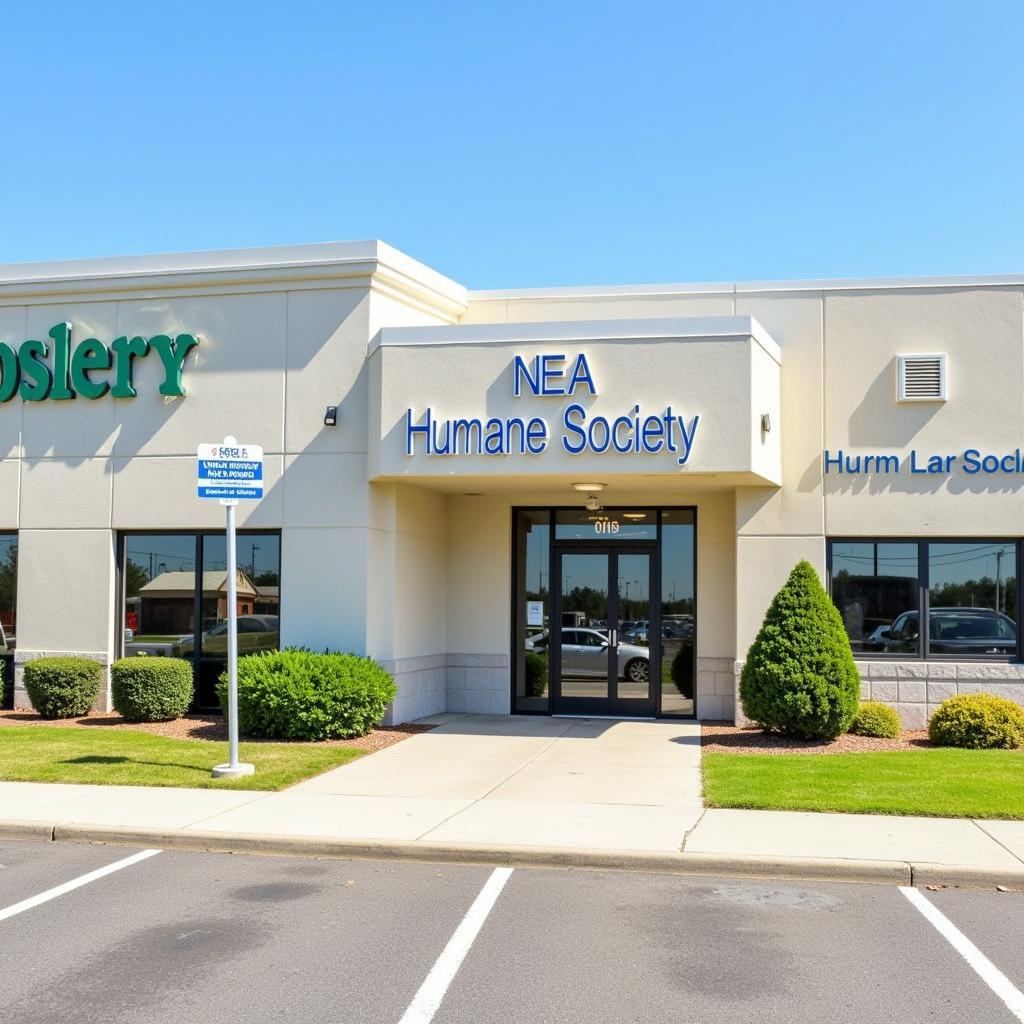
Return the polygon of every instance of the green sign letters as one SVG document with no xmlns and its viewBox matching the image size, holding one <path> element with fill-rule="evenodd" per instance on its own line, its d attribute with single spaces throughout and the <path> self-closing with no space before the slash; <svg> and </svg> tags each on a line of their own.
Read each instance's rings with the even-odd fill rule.
<svg viewBox="0 0 1024 1024">
<path fill-rule="evenodd" d="M 192 334 L 157 335 L 150 338 L 121 336 L 108 345 L 94 338 L 87 338 L 73 347 L 71 339 L 72 324 L 64 322 L 56 325 L 47 333 L 50 341 L 26 340 L 17 348 L 0 341 L 0 404 L 19 395 L 24 401 L 98 399 L 109 393 L 116 398 L 134 398 L 137 394 L 133 378 L 135 361 L 153 353 L 160 359 L 165 378 L 158 389 L 162 396 L 183 397 L 182 373 L 185 359 L 200 341 Z"/>
</svg>

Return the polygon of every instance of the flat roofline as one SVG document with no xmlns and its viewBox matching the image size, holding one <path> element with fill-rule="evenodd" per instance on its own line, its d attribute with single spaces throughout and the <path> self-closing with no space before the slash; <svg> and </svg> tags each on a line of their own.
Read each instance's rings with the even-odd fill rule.
<svg viewBox="0 0 1024 1024">
<path fill-rule="evenodd" d="M 685 339 L 726 341 L 753 340 L 777 363 L 781 363 L 781 349 L 763 326 L 751 315 L 719 315 L 700 317 L 669 317 L 505 323 L 438 325 L 382 328 L 370 341 L 366 355 L 371 356 L 381 348 L 438 346 L 569 343 L 584 343 L 594 341 L 640 341 Z"/>
<path fill-rule="evenodd" d="M 888 278 L 854 278 L 733 282 L 677 283 L 592 286 L 572 286 L 468 291 L 469 302 L 496 301 L 514 299 L 571 299 L 578 298 L 742 294 L 772 292 L 870 291 L 885 290 L 986 288 L 991 287 L 1024 287 L 1024 274 L 1004 275 L 917 276 Z"/>
<path fill-rule="evenodd" d="M 327 278 L 366 271 L 377 277 L 409 282 L 427 297 L 458 312 L 467 306 L 465 287 L 378 239 L 249 248 L 17 263 L 0 265 L 0 298 L 25 294 L 70 293 L 86 290 L 95 293 L 108 281 L 114 291 L 129 283 L 151 287 L 162 278 L 191 282 L 258 279 L 262 281 L 300 277 Z"/>
</svg>

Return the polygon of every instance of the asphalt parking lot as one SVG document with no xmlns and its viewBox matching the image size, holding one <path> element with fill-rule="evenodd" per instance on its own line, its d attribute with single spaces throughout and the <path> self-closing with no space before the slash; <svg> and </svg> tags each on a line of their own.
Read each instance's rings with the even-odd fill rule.
<svg viewBox="0 0 1024 1024">
<path fill-rule="evenodd" d="M 1010 1022 L 1024 1018 L 1024 894 L 960 890 L 905 893 L 896 887 L 602 872 L 158 852 L 148 856 L 124 847 L 0 841 L 0 1021 L 22 1024 L 49 1022 L 250 1022 L 273 1021 L 487 1024 L 491 1022 L 734 1022 Z M 963 955 L 953 925 L 972 945 Z"/>
</svg>

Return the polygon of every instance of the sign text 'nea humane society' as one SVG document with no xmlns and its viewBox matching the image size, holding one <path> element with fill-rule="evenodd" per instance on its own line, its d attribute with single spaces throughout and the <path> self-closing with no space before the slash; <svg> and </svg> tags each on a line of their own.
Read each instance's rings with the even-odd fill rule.
<svg viewBox="0 0 1024 1024">
<path fill-rule="evenodd" d="M 542 455 L 555 440 L 567 454 L 602 454 L 610 451 L 619 454 L 674 454 L 679 465 L 685 465 L 692 453 L 701 416 L 686 417 L 675 413 L 671 405 L 656 413 L 646 413 L 639 402 L 615 418 L 589 414 L 585 406 L 576 401 L 565 406 L 555 429 L 545 417 L 438 418 L 429 406 L 419 417 L 411 407 L 405 412 L 406 455 L 448 456 L 469 455 Z M 573 358 L 560 354 L 538 355 L 529 360 L 517 355 L 512 364 L 514 397 L 571 397 L 577 394 L 595 396 L 599 393 L 586 357 L 582 352 Z"/>
</svg>

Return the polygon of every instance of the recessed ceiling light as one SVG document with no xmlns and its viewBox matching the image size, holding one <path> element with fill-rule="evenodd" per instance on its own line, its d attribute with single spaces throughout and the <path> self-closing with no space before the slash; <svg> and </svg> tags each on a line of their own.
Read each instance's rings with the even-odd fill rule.
<svg viewBox="0 0 1024 1024">
<path fill-rule="evenodd" d="M 605 490 L 606 484 L 602 483 L 587 483 L 573 483 L 572 488 L 577 491 L 586 492 L 599 492 Z"/>
<path fill-rule="evenodd" d="M 626 512 L 622 515 L 628 519 L 635 520 L 646 519 L 649 513 L 643 512 Z"/>
</svg>

